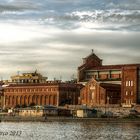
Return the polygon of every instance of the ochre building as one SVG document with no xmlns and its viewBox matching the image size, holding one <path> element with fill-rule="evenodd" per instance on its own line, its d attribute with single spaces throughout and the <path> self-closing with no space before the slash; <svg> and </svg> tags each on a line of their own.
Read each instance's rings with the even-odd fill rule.
<svg viewBox="0 0 140 140">
<path fill-rule="evenodd" d="M 31 72 L 19 74 L 12 76 L 11 77 L 11 78 L 12 81 L 10 82 L 15 83 L 46 83 L 47 81 L 47 77 L 43 77 L 41 74 L 36 71 L 35 72 Z"/>
<path fill-rule="evenodd" d="M 90 55 L 85 58 L 83 58 L 83 63 L 82 65 L 78 67 L 78 83 L 86 84 L 91 78 L 93 78 L 99 83 L 100 83 L 119 84 L 121 87 L 121 105 L 124 107 L 130 107 L 136 104 L 139 104 L 140 102 L 140 64 L 130 64 L 112 65 L 103 65 L 102 63 L 102 59 L 100 59 L 93 51 Z"/>
<path fill-rule="evenodd" d="M 4 88 L 4 107 L 7 108 L 13 108 L 17 106 L 30 106 L 31 104 L 38 105 L 52 105 L 57 106 L 61 105 L 70 104 L 74 105 L 78 104 L 78 98 L 80 95 L 80 90 L 81 86 L 80 84 L 68 83 L 50 82 L 42 84 L 37 83 L 31 84 L 32 83 L 20 84 L 12 84 Z"/>
</svg>

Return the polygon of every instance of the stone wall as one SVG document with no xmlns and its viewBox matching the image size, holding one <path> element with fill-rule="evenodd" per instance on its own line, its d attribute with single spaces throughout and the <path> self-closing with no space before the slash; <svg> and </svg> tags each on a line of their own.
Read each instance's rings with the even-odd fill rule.
<svg viewBox="0 0 140 140">
<path fill-rule="evenodd" d="M 116 107 L 115 107 L 97 107 L 94 109 L 98 110 L 99 113 L 100 111 L 99 115 L 102 115 L 106 113 L 106 114 L 115 116 L 124 117 L 129 115 L 130 113 L 131 108 Z"/>
</svg>

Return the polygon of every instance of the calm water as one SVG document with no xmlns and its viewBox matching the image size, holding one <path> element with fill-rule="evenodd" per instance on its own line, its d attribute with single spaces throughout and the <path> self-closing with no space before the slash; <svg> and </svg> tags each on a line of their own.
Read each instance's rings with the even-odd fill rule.
<svg viewBox="0 0 140 140">
<path fill-rule="evenodd" d="M 72 121 L 74 122 L 66 121 L 60 122 L 56 121 L 54 122 L 19 122 L 21 123 L 1 122 L 0 125 L 0 140 L 140 140 L 140 122 L 139 124 L 127 123 L 103 123 L 88 121 L 80 122 Z"/>
</svg>

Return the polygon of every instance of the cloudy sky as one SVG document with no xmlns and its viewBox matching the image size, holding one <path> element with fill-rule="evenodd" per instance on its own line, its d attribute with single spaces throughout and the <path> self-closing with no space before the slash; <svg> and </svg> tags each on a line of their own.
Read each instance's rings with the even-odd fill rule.
<svg viewBox="0 0 140 140">
<path fill-rule="evenodd" d="M 81 58 L 86 56 L 91 53 L 91 49 L 94 49 L 95 53 L 103 60 L 104 64 L 136 63 L 140 63 L 140 0 L 69 0 L 0 0 L 0 76 L 4 79 L 9 79 L 11 75 L 16 74 L 18 70 L 20 73 L 37 70 L 52 79 L 56 77 L 58 80 L 61 76 L 63 80 L 70 79 L 72 74 L 76 75 L 77 66 L 81 65 Z"/>
</svg>

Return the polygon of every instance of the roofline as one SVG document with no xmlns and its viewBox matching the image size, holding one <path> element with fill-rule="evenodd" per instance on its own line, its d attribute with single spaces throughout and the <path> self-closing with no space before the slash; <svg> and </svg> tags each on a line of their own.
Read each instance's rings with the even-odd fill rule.
<svg viewBox="0 0 140 140">
<path fill-rule="evenodd" d="M 25 86 L 29 87 L 34 86 L 32 87 L 37 86 L 70 86 L 68 87 L 75 86 L 80 86 L 83 84 L 75 83 L 23 83 L 25 84 L 21 83 L 17 83 L 19 84 L 11 84 L 4 88 L 15 87 L 27 87 Z"/>
<path fill-rule="evenodd" d="M 88 70 L 110 70 L 108 69 L 113 70 L 111 69 L 116 70 L 120 70 L 124 67 L 135 66 L 136 67 L 140 67 L 140 64 L 120 64 L 116 65 L 105 65 L 94 67 Z"/>
</svg>

